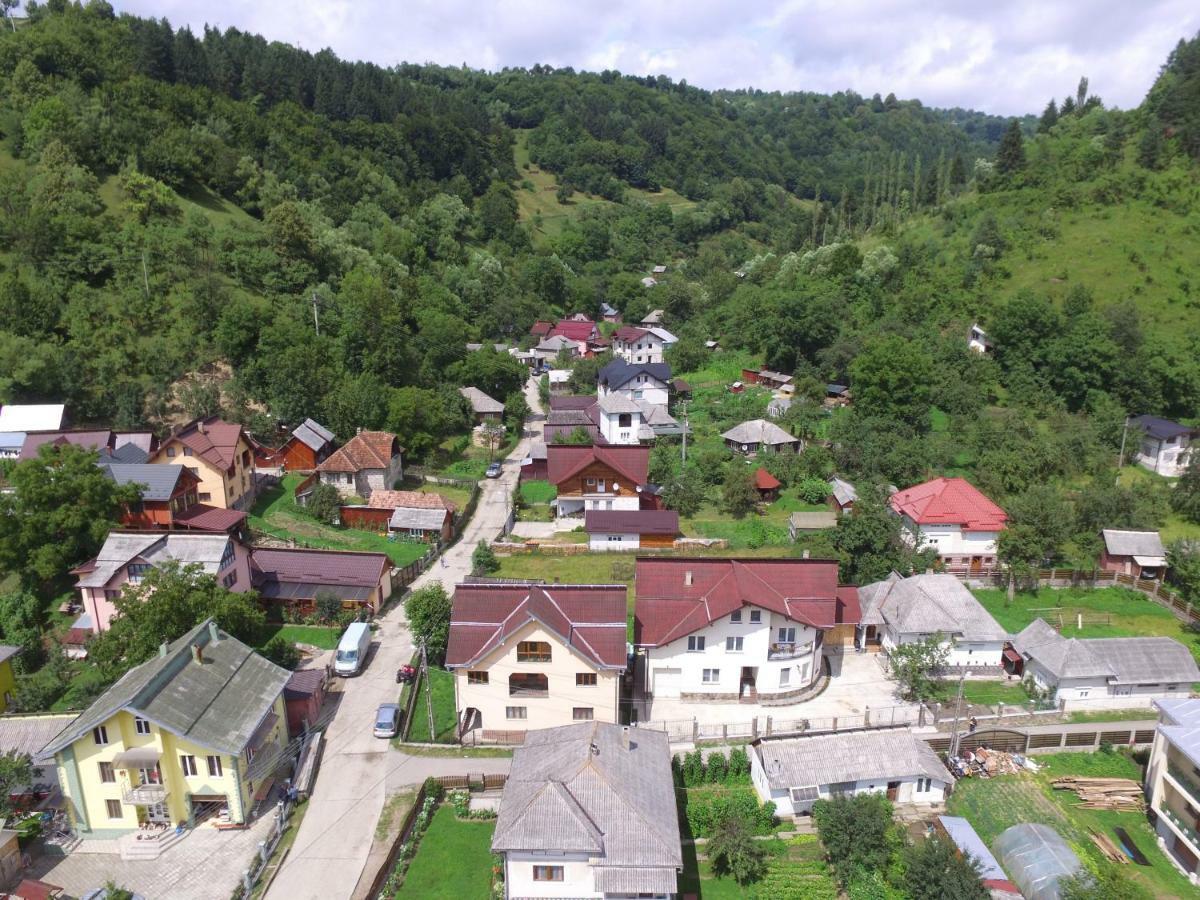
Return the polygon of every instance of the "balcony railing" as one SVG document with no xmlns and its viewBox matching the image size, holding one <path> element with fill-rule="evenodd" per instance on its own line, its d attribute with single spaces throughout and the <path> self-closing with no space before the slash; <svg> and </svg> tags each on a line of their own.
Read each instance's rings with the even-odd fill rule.
<svg viewBox="0 0 1200 900">
<path fill-rule="evenodd" d="M 1168 762 L 1168 771 L 1171 776 L 1184 790 L 1188 795 L 1194 804 L 1200 809 L 1200 784 L 1197 783 L 1192 776 L 1181 767 L 1174 763 Z"/>
<path fill-rule="evenodd" d="M 768 657 L 771 660 L 780 660 L 809 655 L 813 650 L 814 642 L 799 643 L 793 642 L 775 642 L 770 645 Z"/>
<path fill-rule="evenodd" d="M 550 695 L 548 689 L 529 687 L 524 687 L 510 686 L 509 697 L 539 698 L 538 697 L 544 698 Z"/>
<path fill-rule="evenodd" d="M 533 652 L 529 653 L 525 653 L 518 651 L 517 657 L 517 661 L 521 663 L 535 662 L 544 663 L 551 662 L 551 652 L 539 653 Z"/>
<path fill-rule="evenodd" d="M 164 802 L 167 796 L 166 786 L 159 784 L 148 783 L 126 789 L 122 795 L 124 803 L 134 805 L 152 805 Z"/>
<path fill-rule="evenodd" d="M 1195 847 L 1200 847 L 1200 838 L 1194 828 L 1185 823 L 1181 817 L 1176 813 L 1164 802 L 1160 804 L 1159 813 L 1168 819 L 1180 832 L 1184 834 Z"/>
</svg>

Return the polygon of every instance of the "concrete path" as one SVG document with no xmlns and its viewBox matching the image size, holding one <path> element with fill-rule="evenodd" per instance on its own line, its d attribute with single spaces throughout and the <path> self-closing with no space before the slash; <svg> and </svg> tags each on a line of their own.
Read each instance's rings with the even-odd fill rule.
<svg viewBox="0 0 1200 900">
<path fill-rule="evenodd" d="M 403 609 L 399 604 L 381 619 L 366 670 L 356 678 L 345 680 L 339 706 L 328 729 L 320 770 L 299 835 L 268 893 L 269 900 L 291 900 L 298 897 L 349 898 L 363 870 L 386 795 L 434 775 L 508 772 L 509 758 L 415 757 L 400 752 L 370 734 L 378 703 L 396 701 L 400 692 L 395 680 L 396 669 L 411 658 L 413 647 Z M 540 435 L 541 409 L 536 382 L 529 380 L 524 391 L 532 412 L 525 435 L 502 463 L 502 477 L 483 480 L 480 501 L 460 540 L 410 586 L 413 590 L 440 581 L 448 590 L 471 573 L 471 554 L 479 540 L 497 537 L 509 512 L 511 492 L 518 481 L 520 462 L 527 455 L 532 428 Z"/>
</svg>

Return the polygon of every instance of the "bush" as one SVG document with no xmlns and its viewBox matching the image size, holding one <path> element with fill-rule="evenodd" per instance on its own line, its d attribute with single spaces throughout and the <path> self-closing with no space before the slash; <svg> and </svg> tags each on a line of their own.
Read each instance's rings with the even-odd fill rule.
<svg viewBox="0 0 1200 900">
<path fill-rule="evenodd" d="M 500 564 L 488 541 L 480 540 L 472 554 L 472 567 L 474 575 L 485 575 L 500 569 Z"/>
<path fill-rule="evenodd" d="M 702 753 L 697 749 L 685 755 L 681 769 L 682 782 L 685 787 L 694 787 L 704 782 L 704 767 Z"/>
<path fill-rule="evenodd" d="M 295 669 L 300 661 L 300 653 L 293 643 L 289 641 L 281 635 L 275 634 L 261 650 L 261 655 L 277 665 L 290 670 Z"/>
<path fill-rule="evenodd" d="M 728 765 L 727 776 L 727 780 L 732 781 L 740 781 L 749 775 L 750 771 L 750 763 L 748 755 L 745 749 L 740 747 L 736 747 L 730 750 Z"/>
<path fill-rule="evenodd" d="M 810 477 L 799 481 L 796 488 L 799 499 L 810 504 L 820 504 L 825 502 L 830 492 L 829 484 L 823 479 Z"/>
<path fill-rule="evenodd" d="M 342 603 L 340 598 L 331 591 L 322 589 L 316 593 L 315 600 L 315 618 L 323 624 L 328 624 L 336 620 L 342 611 Z"/>
<path fill-rule="evenodd" d="M 746 885 L 761 878 L 766 868 L 764 848 L 756 841 L 745 820 L 733 816 L 718 823 L 705 849 L 714 871 L 719 875 L 730 874 L 739 885 Z"/>
<path fill-rule="evenodd" d="M 687 800 L 686 817 L 692 833 L 696 837 L 709 837 L 719 825 L 731 817 L 741 819 L 758 834 L 770 834 L 777 823 L 774 803 L 759 804 L 757 795 L 752 788 L 732 788 L 713 792 L 698 791 L 689 793 Z"/>
<path fill-rule="evenodd" d="M 710 754 L 706 761 L 705 781 L 712 783 L 723 783 L 727 780 L 728 770 L 728 760 L 722 752 L 717 751 Z"/>
<path fill-rule="evenodd" d="M 327 524 L 334 524 L 340 515 L 341 497 L 336 488 L 329 484 L 319 483 L 313 487 L 304 507 L 308 514 L 318 521 Z"/>
</svg>

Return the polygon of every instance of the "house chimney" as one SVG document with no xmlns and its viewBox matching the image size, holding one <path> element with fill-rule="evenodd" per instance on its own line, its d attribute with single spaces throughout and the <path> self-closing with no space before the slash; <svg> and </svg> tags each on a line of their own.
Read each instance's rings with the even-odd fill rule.
<svg viewBox="0 0 1200 900">
<path fill-rule="evenodd" d="M 208 625 L 209 640 L 213 643 L 220 641 L 218 627 L 215 621 L 210 619 Z"/>
<path fill-rule="evenodd" d="M 691 586 L 693 583 L 693 572 L 690 570 L 686 570 L 684 574 L 684 582 L 686 586 Z"/>
<path fill-rule="evenodd" d="M 203 663 L 203 655 L 202 646 L 194 644 L 191 647 L 192 657 L 194 662 L 201 664 Z"/>
<path fill-rule="evenodd" d="M 631 750 L 631 738 L 630 727 L 628 725 L 622 726 L 621 733 L 621 741 L 623 749 L 627 751 Z"/>
<path fill-rule="evenodd" d="M 200 434 L 206 434 L 205 428 L 205 424 L 203 419 L 199 419 L 197 423 L 197 429 Z"/>
</svg>

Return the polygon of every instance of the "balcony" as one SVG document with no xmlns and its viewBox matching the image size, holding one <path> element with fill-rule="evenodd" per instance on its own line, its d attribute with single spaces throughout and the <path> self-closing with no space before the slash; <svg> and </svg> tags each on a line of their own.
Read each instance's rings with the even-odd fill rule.
<svg viewBox="0 0 1200 900">
<path fill-rule="evenodd" d="M 126 789 L 123 793 L 122 798 L 124 803 L 132 805 L 153 805 L 164 802 L 167 797 L 167 791 L 165 786 L 161 784 L 148 783 Z"/>
<path fill-rule="evenodd" d="M 1174 828 L 1184 835 L 1194 847 L 1200 847 L 1200 838 L 1194 828 L 1186 824 L 1180 816 L 1176 813 L 1165 803 L 1161 803 L 1158 809 L 1159 814 L 1169 820 Z"/>
<path fill-rule="evenodd" d="M 795 642 L 774 642 L 770 644 L 768 656 L 768 660 L 783 660 L 810 655 L 814 648 L 814 642 L 799 643 Z"/>
<path fill-rule="evenodd" d="M 510 686 L 509 697 L 532 698 L 545 698 L 549 696 L 548 689 L 542 689 L 531 687 L 516 687 Z"/>
<path fill-rule="evenodd" d="M 1200 786 L 1191 774 L 1173 762 L 1168 762 L 1168 771 L 1173 780 L 1178 784 L 1189 797 L 1195 806 L 1200 810 Z"/>
<path fill-rule="evenodd" d="M 549 696 L 547 676 L 543 674 L 515 673 L 509 676 L 509 697 L 536 698 Z"/>
</svg>

